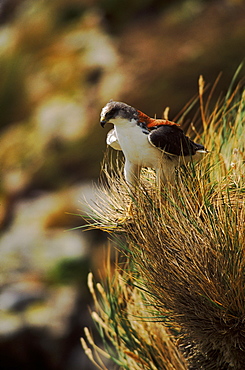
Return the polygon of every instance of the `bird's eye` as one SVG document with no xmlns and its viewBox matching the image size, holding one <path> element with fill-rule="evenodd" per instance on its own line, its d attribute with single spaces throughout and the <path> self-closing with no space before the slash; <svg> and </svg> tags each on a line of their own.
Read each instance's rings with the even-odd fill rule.
<svg viewBox="0 0 245 370">
<path fill-rule="evenodd" d="M 114 108 L 110 110 L 106 115 L 108 119 L 115 118 L 118 114 L 118 109 Z"/>
</svg>

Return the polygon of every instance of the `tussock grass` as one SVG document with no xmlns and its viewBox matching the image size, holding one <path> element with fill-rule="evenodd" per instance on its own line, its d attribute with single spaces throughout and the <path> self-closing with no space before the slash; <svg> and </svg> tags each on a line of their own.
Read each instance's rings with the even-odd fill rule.
<svg viewBox="0 0 245 370">
<path fill-rule="evenodd" d="M 116 269 L 112 279 L 108 278 L 106 291 L 100 283 L 94 284 L 91 272 L 88 277 L 88 285 L 95 302 L 95 311 L 92 312 L 92 316 L 97 326 L 103 340 L 105 350 L 101 350 L 95 343 L 91 336 L 90 332 L 85 328 L 86 343 L 85 339 L 81 339 L 84 350 L 89 354 L 91 360 L 101 369 L 107 369 L 105 362 L 110 358 L 123 369 L 151 369 L 155 370 L 160 369 L 172 369 L 183 370 L 187 369 L 187 364 L 183 356 L 176 346 L 174 337 L 171 333 L 171 330 L 178 334 L 179 329 L 176 325 L 170 324 L 166 316 L 159 316 L 159 312 L 151 304 L 143 287 L 138 287 L 134 285 L 135 277 L 131 267 L 126 264 L 124 270 Z M 159 321 L 166 321 L 167 325 L 159 325 Z M 139 283 L 139 276 L 136 281 Z"/>
<path fill-rule="evenodd" d="M 105 167 L 106 184 L 101 191 L 101 201 L 93 208 L 94 226 L 115 233 L 124 235 L 126 242 L 125 254 L 131 263 L 127 265 L 127 272 L 116 270 L 115 279 L 108 284 L 108 296 L 102 299 L 103 305 L 107 305 L 107 310 L 102 310 L 100 327 L 106 332 L 116 351 L 116 360 L 123 369 L 243 369 L 245 361 L 245 189 L 245 95 L 240 86 L 229 90 L 225 98 L 217 103 L 214 109 L 210 112 L 208 104 L 204 104 L 204 83 L 201 77 L 199 83 L 200 108 L 203 125 L 203 134 L 199 138 L 211 152 L 197 164 L 191 164 L 176 171 L 176 185 L 156 189 L 153 171 L 146 170 L 136 190 L 130 193 L 118 167 L 115 172 Z M 131 216 L 124 224 L 118 221 L 125 215 L 130 201 L 132 201 Z M 152 309 L 159 322 L 151 321 Z M 147 318 L 133 323 L 136 316 Z M 122 311 L 119 302 L 124 302 Z"/>
</svg>

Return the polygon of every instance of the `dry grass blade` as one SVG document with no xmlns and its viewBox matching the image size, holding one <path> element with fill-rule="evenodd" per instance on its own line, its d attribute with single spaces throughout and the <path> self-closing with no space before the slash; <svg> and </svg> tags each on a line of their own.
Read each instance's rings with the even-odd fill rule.
<svg viewBox="0 0 245 370">
<path fill-rule="evenodd" d="M 234 93 L 227 94 L 225 102 L 219 101 L 214 109 L 209 115 L 203 99 L 204 84 L 201 78 L 200 89 L 203 120 L 205 114 L 205 144 L 212 151 L 199 163 L 178 169 L 175 186 L 162 187 L 161 192 L 155 186 L 153 171 L 146 170 L 135 192 L 129 191 L 118 167 L 115 172 L 106 168 L 106 184 L 102 189 L 103 206 L 99 205 L 95 210 L 96 226 L 113 233 L 123 233 L 127 243 L 126 255 L 133 265 L 121 275 L 117 273 L 114 281 L 109 282 L 107 299 L 103 296 L 103 309 L 99 309 L 103 331 L 116 350 L 113 356 L 122 369 L 204 369 L 243 370 L 245 361 L 245 205 L 245 108 L 244 93 L 240 94 L 237 88 Z M 131 218 L 122 224 L 118 224 L 117 220 L 127 213 L 127 204 L 132 201 Z M 167 325 L 173 328 L 178 327 L 177 336 L 182 335 L 178 345 L 171 329 L 166 329 Z M 152 322 L 151 310 L 161 323 Z M 145 320 L 134 320 L 144 316 Z M 180 354 L 180 347 L 185 358 Z"/>
<path fill-rule="evenodd" d="M 113 279 L 107 282 L 106 296 L 101 284 L 98 287 L 96 300 L 97 312 L 92 315 L 104 339 L 105 352 L 98 348 L 87 331 L 85 333 L 87 341 L 93 350 L 87 350 L 85 339 L 82 339 L 83 346 L 90 359 L 95 359 L 100 353 L 101 359 L 97 359 L 98 368 L 105 368 L 101 358 L 110 358 L 119 365 L 121 369 L 139 370 L 143 369 L 154 370 L 160 369 L 165 370 L 169 369 L 182 370 L 187 370 L 187 365 L 182 355 L 176 345 L 176 341 L 169 328 L 159 321 L 164 321 L 158 315 L 158 311 L 153 307 L 146 294 L 132 283 L 135 279 L 129 266 L 124 266 L 125 270 L 118 269 L 115 271 Z M 177 334 L 178 329 L 172 325 L 172 331 L 174 328 Z"/>
</svg>

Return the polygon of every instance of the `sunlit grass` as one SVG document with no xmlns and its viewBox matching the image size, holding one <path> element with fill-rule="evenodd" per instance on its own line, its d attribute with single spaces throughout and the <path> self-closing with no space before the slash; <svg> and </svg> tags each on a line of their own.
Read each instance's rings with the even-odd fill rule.
<svg viewBox="0 0 245 370">
<path fill-rule="evenodd" d="M 123 369 L 164 369 L 169 369 L 171 365 L 176 369 L 183 370 L 188 368 L 183 356 L 176 346 L 174 336 L 171 332 L 179 333 L 179 328 L 175 325 L 169 322 L 167 313 L 163 316 L 155 309 L 143 287 L 134 286 L 135 277 L 131 267 L 126 264 L 124 270 L 116 269 L 113 276 L 108 278 L 105 290 L 100 283 L 95 285 L 91 272 L 88 277 L 88 285 L 91 293 L 94 299 L 95 309 L 91 314 L 97 326 L 104 344 L 104 350 L 98 347 L 92 338 L 91 334 L 87 328 L 85 328 L 85 336 L 87 343 L 83 337 L 82 344 L 85 351 L 93 362 L 101 369 L 107 369 L 105 364 L 108 359 L 112 360 Z M 163 321 L 167 324 L 166 325 L 158 324 Z M 137 278 L 137 283 L 140 283 L 139 278 Z"/>
<path fill-rule="evenodd" d="M 125 240 L 123 248 L 127 261 L 125 267 L 114 272 L 114 276 L 107 285 L 107 290 L 102 294 L 100 304 L 94 294 L 96 312 L 93 316 L 106 340 L 107 347 L 106 352 L 123 369 L 183 369 L 187 368 L 204 369 L 242 369 L 245 362 L 245 334 L 244 330 L 245 310 L 245 259 L 244 255 L 245 239 L 245 139 L 245 96 L 241 86 L 231 88 L 225 98 L 217 103 L 211 112 L 209 106 L 210 98 L 204 103 L 204 81 L 200 77 L 199 84 L 200 110 L 203 124 L 203 133 L 198 137 L 210 152 L 198 163 L 179 169 L 176 174 L 176 182 L 174 186 L 162 187 L 161 191 L 155 187 L 153 171 L 146 170 L 135 192 L 129 192 L 122 175 L 119 160 L 112 170 L 107 166 L 103 166 L 106 181 L 102 187 L 98 203 L 93 207 L 92 214 L 94 226 L 115 234 L 122 234 Z M 132 202 L 130 218 L 124 223 L 119 222 L 126 214 L 129 202 Z M 159 319 L 152 320 L 153 315 Z"/>
</svg>

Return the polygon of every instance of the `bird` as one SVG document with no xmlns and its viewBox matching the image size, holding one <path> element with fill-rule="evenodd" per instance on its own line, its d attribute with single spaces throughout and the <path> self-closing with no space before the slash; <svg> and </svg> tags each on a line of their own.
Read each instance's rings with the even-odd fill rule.
<svg viewBox="0 0 245 370">
<path fill-rule="evenodd" d="M 131 186 L 136 185 L 140 177 L 142 167 L 149 167 L 154 169 L 156 173 L 156 179 L 159 184 L 174 184 L 175 178 L 175 169 L 179 166 L 187 163 L 193 160 L 198 159 L 204 154 L 208 152 L 203 145 L 196 143 L 186 136 L 178 123 L 173 122 L 166 119 L 160 119 L 152 118 L 139 110 L 123 102 L 111 100 L 102 108 L 100 119 L 100 125 L 104 128 L 107 123 L 113 124 L 114 128 L 107 133 L 106 143 L 116 150 L 121 150 L 125 156 L 124 175 L 127 184 Z"/>
</svg>

